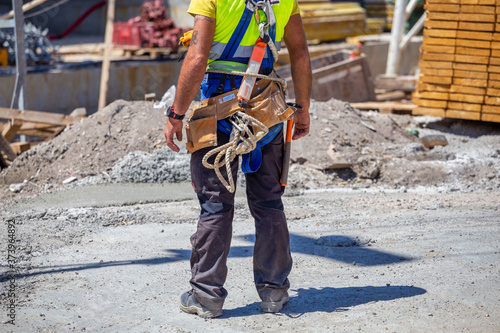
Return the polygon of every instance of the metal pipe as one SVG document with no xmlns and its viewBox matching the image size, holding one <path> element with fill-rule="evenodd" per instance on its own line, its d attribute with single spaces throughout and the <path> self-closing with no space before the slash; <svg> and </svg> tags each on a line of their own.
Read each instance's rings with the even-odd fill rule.
<svg viewBox="0 0 500 333">
<path fill-rule="evenodd" d="M 22 12 L 25 12 L 48 1 L 49 0 L 34 0 L 22 6 Z M 0 20 L 10 19 L 10 18 L 14 17 L 14 9 L 9 12 L 8 13 L 1 16 L 0 15 Z"/>
<path fill-rule="evenodd" d="M 419 20 L 418 20 L 412 28 L 405 36 L 401 42 L 399 48 L 402 51 L 406 48 L 409 42 L 413 36 L 414 36 L 420 31 L 424 24 L 426 17 L 426 13 L 423 13 Z"/>
<path fill-rule="evenodd" d="M 25 103 L 26 99 L 25 98 L 26 94 L 25 91 L 27 71 L 26 62 L 25 39 L 23 11 L 21 5 L 23 3 L 17 0 L 12 0 L 14 13 L 15 29 L 15 37 L 16 41 L 15 45 L 16 59 L 16 81 L 12 100 L 11 104 L 11 108 L 14 108 L 22 110 L 26 107 Z"/>
<path fill-rule="evenodd" d="M 406 7 L 405 14 L 405 21 L 407 21 L 408 20 L 410 16 L 413 12 L 415 8 L 418 3 L 419 0 L 410 0 L 410 1 Z"/>
<path fill-rule="evenodd" d="M 387 64 L 386 71 L 386 75 L 397 75 L 399 67 L 401 52 L 399 49 L 401 39 L 404 32 L 405 20 L 405 12 L 407 0 L 399 0 L 395 2 L 395 6 L 393 19 L 391 33 L 391 37 L 389 46 Z"/>
</svg>

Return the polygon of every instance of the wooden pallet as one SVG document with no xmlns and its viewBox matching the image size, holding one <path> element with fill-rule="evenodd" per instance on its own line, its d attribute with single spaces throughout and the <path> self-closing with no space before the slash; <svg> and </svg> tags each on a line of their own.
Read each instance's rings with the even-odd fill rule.
<svg viewBox="0 0 500 333">
<path fill-rule="evenodd" d="M 177 54 L 181 54 L 185 48 L 181 47 L 177 48 L 139 48 L 132 46 L 118 46 L 114 48 L 122 49 L 124 57 L 129 58 L 137 56 L 149 56 L 150 59 L 156 59 L 160 58 L 167 57 Z"/>
<path fill-rule="evenodd" d="M 19 154 L 30 148 L 30 143 L 11 142 L 16 135 L 24 135 L 42 138 L 44 140 L 48 140 L 56 136 L 68 126 L 81 119 L 85 115 L 78 115 L 74 114 L 70 115 L 36 111 L 23 111 L 15 109 L 4 108 L 0 107 L 0 120 L 8 121 L 0 124 L 0 167 L 4 168 L 10 164 Z"/>
</svg>

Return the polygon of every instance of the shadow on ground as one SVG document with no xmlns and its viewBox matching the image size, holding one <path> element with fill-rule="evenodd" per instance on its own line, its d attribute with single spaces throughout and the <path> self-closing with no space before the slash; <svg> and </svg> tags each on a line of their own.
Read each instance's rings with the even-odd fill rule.
<svg viewBox="0 0 500 333">
<path fill-rule="evenodd" d="M 291 234 L 291 248 L 293 253 L 299 253 L 333 260 L 360 266 L 388 265 L 407 260 L 414 260 L 412 258 L 373 249 L 368 246 L 363 246 L 357 245 L 345 247 L 326 246 L 316 244 L 316 239 L 299 235 Z M 174 249 L 166 249 L 170 256 L 135 260 L 126 260 L 63 265 L 37 267 L 30 269 L 30 272 L 17 274 L 17 278 L 27 277 L 45 274 L 49 274 L 67 272 L 72 272 L 118 266 L 133 265 L 158 265 L 171 263 L 179 261 L 189 260 L 190 256 L 190 250 Z M 229 255 L 230 258 L 238 258 L 251 257 L 253 254 L 253 246 L 236 246 L 231 248 Z M 357 240 L 353 238 L 345 236 L 329 236 L 341 241 L 342 244 L 356 244 Z M 238 238 L 251 242 L 254 241 L 254 235 L 237 236 Z M 0 282 L 4 282 L 10 278 L 13 274 L 6 274 L 0 277 Z"/>
<path fill-rule="evenodd" d="M 307 313 L 320 312 L 336 312 L 349 311 L 349 309 L 356 306 L 373 302 L 388 301 L 402 298 L 418 296 L 426 293 L 426 289 L 412 286 L 366 286 L 362 287 L 356 287 L 334 288 L 330 287 L 316 288 L 301 288 L 296 290 L 292 289 L 290 293 L 297 292 L 297 296 L 291 296 L 289 302 L 278 315 L 284 315 L 293 318 L 297 318 Z M 224 310 L 223 317 L 236 317 L 260 314 L 260 302 L 256 302 L 245 306 L 228 310 Z"/>
</svg>

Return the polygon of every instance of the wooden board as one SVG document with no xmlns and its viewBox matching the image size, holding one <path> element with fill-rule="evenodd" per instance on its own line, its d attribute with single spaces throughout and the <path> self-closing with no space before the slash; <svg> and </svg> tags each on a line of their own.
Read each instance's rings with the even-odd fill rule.
<svg viewBox="0 0 500 333">
<path fill-rule="evenodd" d="M 454 118 L 472 120 L 480 120 L 481 118 L 481 113 L 479 112 L 469 112 L 461 110 L 453 110 L 447 109 L 445 112 L 445 116 L 449 118 Z"/>
<path fill-rule="evenodd" d="M 475 71 L 482 72 L 486 72 L 488 67 L 489 66 L 483 65 L 477 65 L 469 63 L 452 63 L 453 69 L 460 70 Z"/>
<path fill-rule="evenodd" d="M 449 101 L 448 104 L 448 108 L 452 109 L 469 111 L 474 112 L 480 112 L 482 109 L 482 104 L 465 103 L 463 102 Z"/>
<path fill-rule="evenodd" d="M 460 4 L 460 0 L 427 0 L 426 2 L 429 4 Z"/>
<path fill-rule="evenodd" d="M 431 76 L 429 75 L 421 75 L 419 79 L 419 82 L 429 83 L 436 84 L 452 84 L 454 78 L 450 77 Z"/>
<path fill-rule="evenodd" d="M 485 95 L 486 91 L 486 88 L 475 87 L 456 85 L 451 85 L 450 92 L 453 93 L 473 94 L 474 95 Z"/>
<path fill-rule="evenodd" d="M 418 106 L 412 103 L 390 102 L 364 102 L 362 103 L 349 103 L 354 107 L 361 110 L 375 110 L 375 109 L 379 110 L 383 113 L 398 111 L 405 112 L 410 112 Z"/>
<path fill-rule="evenodd" d="M 419 67 L 422 68 L 429 68 L 448 69 L 452 69 L 453 64 L 450 62 L 432 61 L 428 61 L 420 60 L 419 63 Z"/>
<path fill-rule="evenodd" d="M 436 108 L 420 107 L 415 108 L 412 112 L 413 115 L 424 115 L 440 117 L 444 117 L 445 115 L 445 109 L 443 108 Z"/>
<path fill-rule="evenodd" d="M 442 4 L 428 4 L 424 5 L 424 8 L 430 12 L 442 12 L 453 13 L 457 13 L 460 11 L 460 7 L 461 8 L 459 4 L 444 4 L 440 3 Z"/>
<path fill-rule="evenodd" d="M 25 151 L 29 150 L 31 147 L 31 143 L 29 142 L 14 142 L 16 143 L 11 143 L 10 145 L 12 149 L 16 154 L 20 154 Z"/>
<path fill-rule="evenodd" d="M 434 29 L 428 29 L 424 28 L 423 35 L 425 36 L 443 38 L 456 38 L 457 36 L 457 30 Z"/>
<path fill-rule="evenodd" d="M 489 49 L 476 48 L 466 47 L 456 47 L 455 49 L 455 53 L 458 54 L 465 55 L 482 56 L 486 56 L 486 57 L 490 56 L 491 50 Z"/>
<path fill-rule="evenodd" d="M 473 13 L 486 14 L 490 14 L 495 12 L 495 7 L 484 5 L 465 5 L 465 4 L 460 6 L 460 12 L 463 13 Z"/>
<path fill-rule="evenodd" d="M 76 118 L 62 114 L 53 113 L 36 111 L 23 111 L 19 110 L 0 107 L 0 119 L 10 120 L 14 119 L 18 119 L 22 120 L 26 122 L 32 122 L 57 125 L 66 126 L 73 124 L 77 120 L 81 119 L 80 117 Z"/>
<path fill-rule="evenodd" d="M 482 112 L 485 113 L 496 114 L 500 114 L 500 106 L 496 105 L 482 105 Z"/>
<path fill-rule="evenodd" d="M 500 89 L 491 88 L 487 88 L 486 94 L 489 96 L 495 96 L 500 97 Z"/>
<path fill-rule="evenodd" d="M 488 72 L 486 72 L 462 70 L 455 69 L 453 75 L 455 77 L 464 78 L 481 79 L 485 80 L 488 79 Z"/>
<path fill-rule="evenodd" d="M 490 65 L 489 67 L 488 65 L 487 71 L 490 72 L 496 73 L 500 73 L 500 66 Z"/>
<path fill-rule="evenodd" d="M 433 61 L 445 61 L 452 62 L 455 60 L 455 56 L 454 54 L 450 54 L 434 53 L 422 52 L 424 53 L 421 53 L 420 59 L 424 60 Z"/>
<path fill-rule="evenodd" d="M 14 119 L 8 123 L 4 126 L 2 130 L 2 134 L 7 141 L 11 141 L 22 126 L 23 125 L 23 121 L 19 119 Z"/>
<path fill-rule="evenodd" d="M 491 52 L 491 56 L 494 57 L 500 57 L 500 49 L 494 49 L 492 48 Z"/>
<path fill-rule="evenodd" d="M 434 20 L 451 21 L 460 21 L 460 14 L 458 13 L 435 12 L 428 12 L 427 14 L 427 18 L 430 20 Z"/>
<path fill-rule="evenodd" d="M 481 48 L 490 49 L 493 43 L 489 40 L 477 40 L 473 38 L 471 39 L 456 39 L 456 41 L 455 45 L 457 46 L 470 47 Z"/>
<path fill-rule="evenodd" d="M 450 85 L 434 84 L 419 82 L 417 86 L 418 91 L 428 91 L 445 92 L 449 92 L 451 86 Z"/>
<path fill-rule="evenodd" d="M 500 122 L 500 115 L 496 114 L 492 114 L 482 113 L 481 116 L 481 120 L 483 121 L 496 122 Z"/>
<path fill-rule="evenodd" d="M 489 64 L 491 65 L 500 66 L 500 58 L 494 57 L 490 57 L 489 60 Z"/>
<path fill-rule="evenodd" d="M 412 100 L 417 106 L 421 107 L 440 108 L 446 108 L 447 106 L 447 101 L 438 100 L 424 99 L 417 98 L 413 98 Z"/>
<path fill-rule="evenodd" d="M 488 105 L 500 105 L 500 97 L 492 96 L 485 96 L 485 101 L 484 103 Z"/>
<path fill-rule="evenodd" d="M 493 80 L 500 81 L 500 73 L 490 73 L 492 72 L 488 73 L 490 81 L 491 80 Z"/>
<path fill-rule="evenodd" d="M 500 81 L 496 81 L 490 80 L 488 82 L 488 88 L 491 88 L 500 89 Z"/>
<path fill-rule="evenodd" d="M 456 54 L 454 60 L 455 62 L 460 63 L 482 64 L 488 64 L 490 60 L 488 56 L 478 56 L 468 55 Z"/>
<path fill-rule="evenodd" d="M 456 38 L 459 39 L 467 39 L 478 40 L 491 41 L 493 37 L 493 33 L 489 32 L 470 31 L 458 30 L 457 30 L 455 34 Z"/>
<path fill-rule="evenodd" d="M 426 19 L 424 23 L 424 27 L 430 29 L 448 29 L 453 30 L 457 30 L 459 25 L 457 21 L 444 21 L 432 20 Z"/>
<path fill-rule="evenodd" d="M 425 99 L 448 100 L 449 98 L 449 93 L 445 92 L 424 91 L 416 91 L 413 95 L 414 98 Z"/>
<path fill-rule="evenodd" d="M 449 101 L 455 101 L 469 103 L 474 103 L 479 104 L 483 103 L 484 99 L 484 95 L 475 95 L 460 93 L 450 93 Z"/>
<path fill-rule="evenodd" d="M 436 76 L 451 77 L 453 76 L 453 72 L 455 72 L 451 69 L 445 69 L 425 68 L 421 68 L 420 71 L 421 74 L 426 75 Z"/>
<path fill-rule="evenodd" d="M 432 45 L 425 45 L 425 44 L 421 46 L 421 48 L 422 52 L 437 53 L 454 54 L 455 52 L 455 46 Z"/>
<path fill-rule="evenodd" d="M 428 37 L 424 37 L 423 40 L 422 45 L 438 45 L 451 46 L 455 46 L 456 40 L 452 38 L 448 38 Z"/>
<path fill-rule="evenodd" d="M 495 22 L 496 18 L 494 14 L 479 14 L 473 13 L 475 14 L 466 13 L 462 13 L 458 14 L 459 18 L 456 20 L 459 21 L 482 22 Z M 447 14 L 450 15 L 457 15 L 455 14 Z"/>
<path fill-rule="evenodd" d="M 494 23 L 484 23 L 472 22 L 468 22 L 460 21 L 462 22 L 458 22 L 458 27 L 456 28 L 460 30 L 477 31 L 481 31 L 490 32 L 494 31 Z"/>
</svg>

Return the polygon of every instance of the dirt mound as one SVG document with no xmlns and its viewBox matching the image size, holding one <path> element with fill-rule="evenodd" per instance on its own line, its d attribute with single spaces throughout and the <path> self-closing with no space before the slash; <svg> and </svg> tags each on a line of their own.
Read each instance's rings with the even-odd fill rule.
<svg viewBox="0 0 500 333">
<path fill-rule="evenodd" d="M 414 117 L 406 115 L 382 114 L 374 112 L 361 112 L 344 102 L 333 99 L 327 102 L 313 102 L 311 108 L 311 131 L 310 136 L 292 143 L 292 163 L 289 183 L 291 188 L 306 189 L 348 185 L 358 187 L 382 185 L 392 188 L 424 186 L 439 186 L 454 190 L 479 187 L 489 189 L 500 187 L 500 129 L 498 125 L 464 121 L 416 122 Z M 53 140 L 43 143 L 20 155 L 11 166 L 0 174 L 0 198 L 10 198 L 50 191 L 66 186 L 74 186 L 112 182 L 189 182 L 189 156 L 185 152 L 177 154 L 165 148 L 163 130 L 165 119 L 163 110 L 154 109 L 151 103 L 118 100 L 91 116 L 68 128 Z M 440 133 L 448 137 L 449 145 L 445 147 L 438 146 L 431 150 L 424 147 L 417 136 L 408 132 L 407 128 L 418 129 L 421 135 Z M 8 185 L 20 183 L 16 193 L 9 191 Z M 74 180 L 70 185 L 62 185 L 65 180 Z"/>
</svg>

